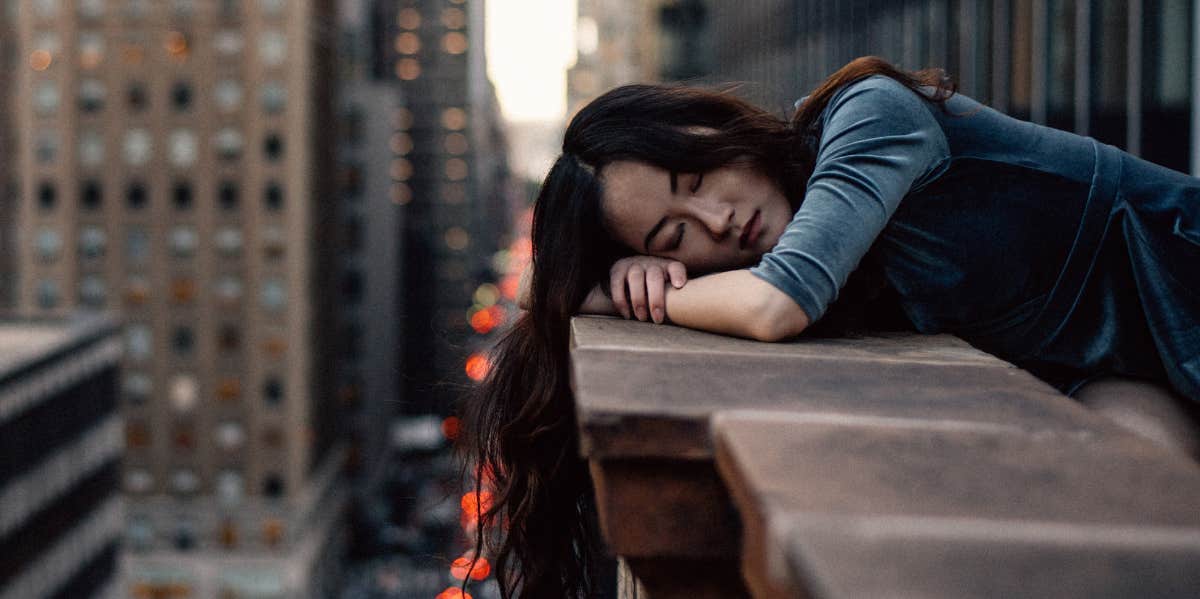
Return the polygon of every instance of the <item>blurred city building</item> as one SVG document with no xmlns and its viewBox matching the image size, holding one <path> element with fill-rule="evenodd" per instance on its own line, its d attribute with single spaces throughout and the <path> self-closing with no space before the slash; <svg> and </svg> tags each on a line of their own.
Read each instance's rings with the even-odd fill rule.
<svg viewBox="0 0 1200 599">
<path fill-rule="evenodd" d="M 568 71 L 567 86 L 567 103 L 568 119 L 590 100 L 613 87 L 629 83 L 658 81 L 663 79 L 661 71 L 662 59 L 661 50 L 668 45 L 662 25 L 661 11 L 673 9 L 676 3 L 668 0 L 578 0 L 576 34 L 577 53 L 575 65 Z"/>
<path fill-rule="evenodd" d="M 0 315 L 12 309 L 13 293 L 16 282 L 15 244 L 16 228 L 16 203 L 17 193 L 14 178 L 15 162 L 15 132 L 11 118 L 12 98 L 10 93 L 0 91 Z M 15 20 L 17 7 L 15 0 L 7 0 L 0 7 L 0 90 L 12 90 L 12 78 L 17 64 L 16 49 L 16 37 L 12 26 Z"/>
<path fill-rule="evenodd" d="M 123 524 L 119 490 L 122 429 L 117 400 L 118 366 L 122 348 L 116 321 L 97 317 L 72 319 L 0 320 L 0 457 L 0 584 L 0 599 L 23 599 L 43 597 L 102 598 L 118 597 L 118 550 Z"/>
<path fill-rule="evenodd" d="M 399 88 L 392 79 L 377 77 L 372 71 L 373 53 L 379 49 L 372 39 L 379 25 L 371 19 L 370 3 L 362 0 L 339 0 L 338 86 L 340 90 L 337 169 L 338 201 L 337 286 L 329 291 L 338 297 L 336 371 L 337 396 L 346 413 L 349 442 L 348 470 L 354 484 L 355 505 L 360 507 L 378 497 L 391 454 L 388 441 L 390 425 L 402 402 L 402 340 L 404 336 L 404 297 L 400 287 L 404 273 L 404 241 L 403 208 L 394 201 L 390 170 L 393 160 L 408 153 L 412 143 L 406 132 L 396 131 L 396 120 L 407 114 Z"/>
<path fill-rule="evenodd" d="M 734 3 L 709 0 L 706 44 L 715 49 L 708 81 L 750 81 L 745 93 L 769 109 L 783 111 L 833 71 L 859 55 L 877 55 L 908 69 L 943 67 L 959 82 L 961 91 L 1013 116 L 1091 136 L 1177 170 L 1200 175 L 1198 70 L 1197 7 L 1193 0 L 804 0 L 800 1 L 748 0 Z"/>
<path fill-rule="evenodd" d="M 479 343 L 467 320 L 475 288 L 491 275 L 491 259 L 509 226 L 509 173 L 504 134 L 495 92 L 485 72 L 483 0 L 392 0 L 375 2 L 371 17 L 382 26 L 373 38 L 378 47 L 373 71 L 398 83 L 406 102 L 393 121 L 395 149 L 390 171 L 393 182 L 392 200 L 405 208 L 402 221 L 403 257 L 403 412 L 447 414 L 468 382 L 463 367 L 468 351 Z"/>
<path fill-rule="evenodd" d="M 125 2 L 28 0 L 16 12 L 17 63 L 9 97 L 17 139 L 18 217 L 16 307 L 21 315 L 44 318 L 80 309 L 121 312 L 125 347 L 118 395 L 125 422 L 126 453 L 122 481 L 129 507 L 123 568 L 133 597 L 319 597 L 334 581 L 341 536 L 333 533 L 343 514 L 341 420 L 335 384 L 335 278 L 336 197 L 331 170 L 334 164 L 333 4 L 331 0 L 263 0 L 235 2 L 129 0 Z"/>
</svg>

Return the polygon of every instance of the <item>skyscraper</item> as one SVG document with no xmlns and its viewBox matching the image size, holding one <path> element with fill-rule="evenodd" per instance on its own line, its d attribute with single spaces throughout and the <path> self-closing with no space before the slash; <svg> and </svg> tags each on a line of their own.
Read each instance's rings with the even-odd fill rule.
<svg viewBox="0 0 1200 599">
<path fill-rule="evenodd" d="M 473 335 L 466 318 L 474 289 L 489 276 L 490 258 L 507 226 L 508 202 L 506 148 L 494 91 L 486 75 L 484 48 L 484 3 L 480 0 L 402 0 L 376 3 L 376 18 L 383 28 L 376 41 L 382 46 L 375 71 L 398 80 L 407 106 L 395 123 L 407 150 L 392 162 L 393 198 L 405 208 L 404 340 L 405 410 L 411 413 L 447 412 L 466 380 L 461 368 Z"/>
<path fill-rule="evenodd" d="M 125 321 L 120 403 L 126 418 L 126 454 L 122 484 L 128 500 L 127 569 L 133 594 L 186 591 L 191 596 L 300 596 L 320 594 L 336 543 L 332 531 L 341 514 L 339 420 L 332 387 L 330 314 L 336 306 L 331 289 L 334 191 L 331 186 L 333 85 L 331 0 L 60 2 L 56 0 L 22 0 L 15 23 L 21 67 L 14 74 L 19 191 L 16 305 L 22 314 L 41 317 L 83 309 L 119 311 Z"/>
</svg>

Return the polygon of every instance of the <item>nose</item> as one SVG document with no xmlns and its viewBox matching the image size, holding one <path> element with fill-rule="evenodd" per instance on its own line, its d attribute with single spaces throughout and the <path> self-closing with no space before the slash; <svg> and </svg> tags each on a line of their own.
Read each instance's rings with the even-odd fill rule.
<svg viewBox="0 0 1200 599">
<path fill-rule="evenodd" d="M 735 212 L 734 208 L 725 202 L 705 197 L 694 197 L 687 203 L 692 216 L 701 222 L 710 232 L 714 238 L 720 240 L 728 234 L 732 225 Z"/>
</svg>

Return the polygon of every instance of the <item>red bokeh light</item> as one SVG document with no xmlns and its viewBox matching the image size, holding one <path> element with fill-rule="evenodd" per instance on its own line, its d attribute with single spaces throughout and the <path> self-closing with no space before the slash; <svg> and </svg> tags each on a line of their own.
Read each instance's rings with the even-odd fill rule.
<svg viewBox="0 0 1200 599">
<path fill-rule="evenodd" d="M 493 495 L 490 491 L 484 490 L 479 492 L 473 491 L 464 494 L 460 503 L 462 510 L 467 514 L 473 516 L 486 512 L 492 508 Z"/>
<path fill-rule="evenodd" d="M 472 580 L 479 581 L 484 580 L 490 573 L 490 564 L 487 559 L 482 557 L 475 561 L 472 567 L 472 558 L 469 556 L 462 556 L 453 561 L 451 567 L 451 575 L 457 579 L 462 580 L 469 575 Z"/>
<path fill-rule="evenodd" d="M 464 593 L 459 587 L 449 587 L 437 595 L 436 595 L 435 599 L 472 599 L 472 596 L 468 593 Z"/>
<path fill-rule="evenodd" d="M 490 368 L 490 364 L 486 356 L 480 353 L 476 353 L 470 355 L 467 359 L 465 365 L 465 373 L 472 381 L 481 381 L 486 377 Z"/>
<path fill-rule="evenodd" d="M 461 426 L 461 419 L 455 416 L 449 416 L 442 421 L 441 426 L 441 431 L 446 438 L 450 440 L 455 440 L 459 434 Z"/>
</svg>

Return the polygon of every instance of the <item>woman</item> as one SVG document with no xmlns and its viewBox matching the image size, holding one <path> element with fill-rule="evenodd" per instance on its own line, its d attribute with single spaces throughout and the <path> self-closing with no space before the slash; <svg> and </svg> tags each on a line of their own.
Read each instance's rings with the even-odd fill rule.
<svg viewBox="0 0 1200 599">
<path fill-rule="evenodd" d="M 1200 182 L 1086 138 L 1006 117 L 955 92 L 939 71 L 903 73 L 880 59 L 857 59 L 830 77 L 802 102 L 790 124 L 725 94 L 675 87 L 629 86 L 611 91 L 582 109 L 566 130 L 563 148 L 536 201 L 533 230 L 534 258 L 526 312 L 496 347 L 491 373 L 465 407 L 467 450 L 479 474 L 488 471 L 495 500 L 479 531 L 493 524 L 501 588 L 529 597 L 579 596 L 594 586 L 598 551 L 587 471 L 578 456 L 567 369 L 568 319 L 577 312 L 608 313 L 774 342 L 821 327 L 828 334 L 897 323 L 922 332 L 950 332 L 1023 367 L 1069 394 L 1096 377 L 1114 374 L 1166 383 L 1188 399 L 1200 398 Z"/>
</svg>

